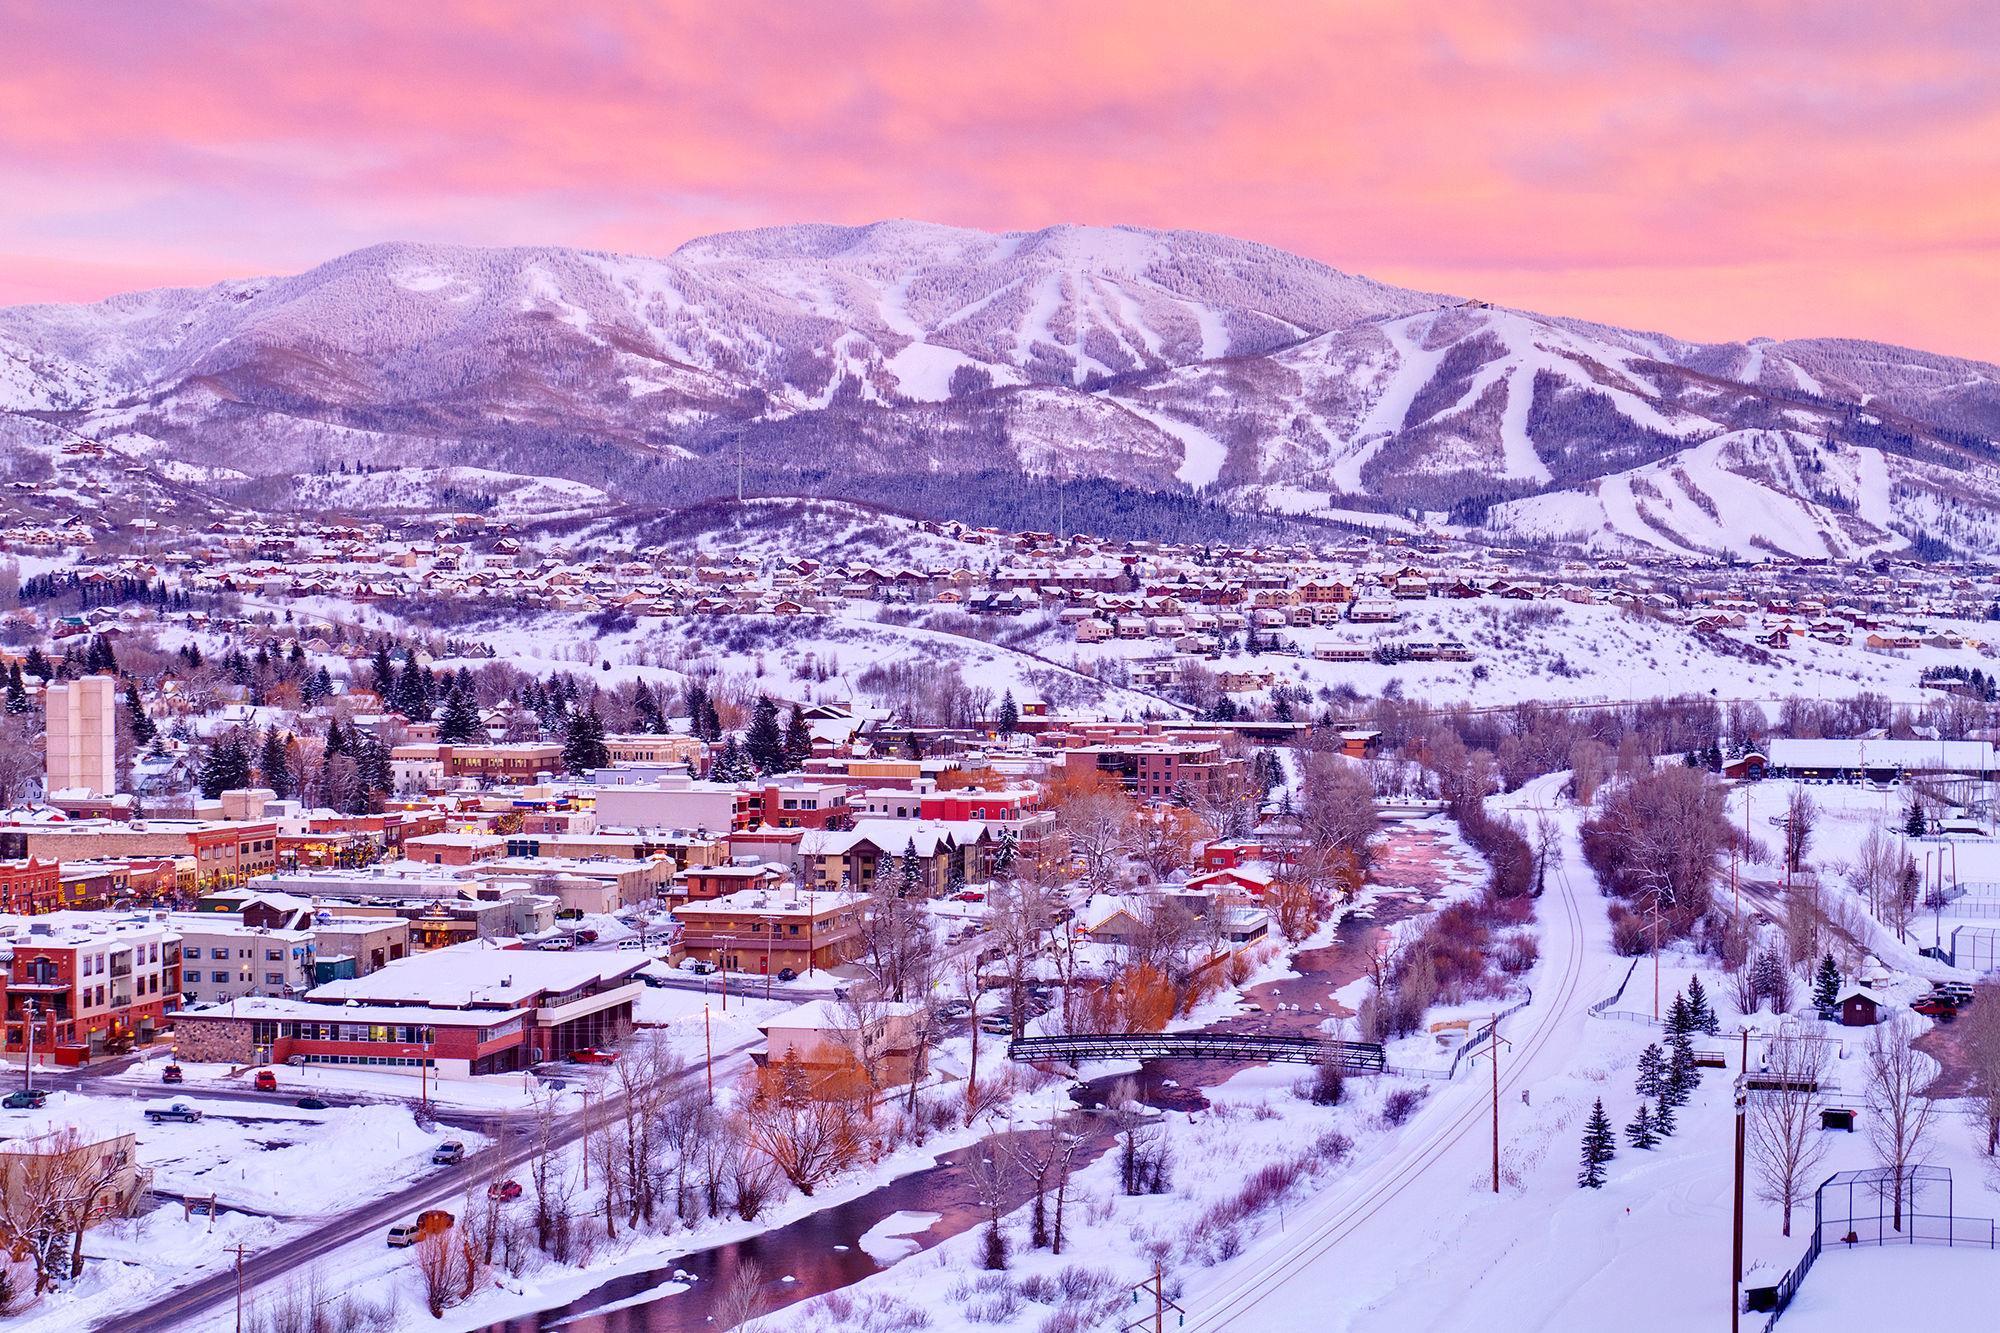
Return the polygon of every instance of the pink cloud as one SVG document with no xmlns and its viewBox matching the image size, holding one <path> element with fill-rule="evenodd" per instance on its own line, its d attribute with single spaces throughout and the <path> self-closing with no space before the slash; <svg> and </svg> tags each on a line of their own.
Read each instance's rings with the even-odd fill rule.
<svg viewBox="0 0 2000 1333">
<path fill-rule="evenodd" d="M 1114 221 L 1226 231 L 1298 251 L 1350 270 L 1699 337 L 1833 333 L 1886 337 L 1999 359 L 2000 90 L 1988 76 L 2000 39 L 1984 5 L 1687 4 L 1607 15 L 1565 4 L 1104 3 L 1053 10 L 1021 3 L 597 4 L 587 14 L 525 3 L 359 1 L 313 12 L 224 4 L 21 7 L 9 15 L 14 59 L 0 94 L 0 240 L 0 300 L 101 295 L 119 285 L 303 267 L 352 246 L 386 238 L 597 245 L 658 252 L 711 227 L 907 216 L 992 228 Z"/>
</svg>

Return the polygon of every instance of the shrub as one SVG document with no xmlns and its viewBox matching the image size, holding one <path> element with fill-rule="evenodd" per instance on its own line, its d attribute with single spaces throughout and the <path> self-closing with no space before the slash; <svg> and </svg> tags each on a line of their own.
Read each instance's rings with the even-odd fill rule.
<svg viewBox="0 0 2000 1333">
<path fill-rule="evenodd" d="M 1344 1094 L 1344 1073 L 1336 1062 L 1327 1062 L 1315 1066 L 1312 1074 L 1299 1085 L 1300 1094 L 1315 1106 L 1330 1107 L 1340 1104 Z"/>
<path fill-rule="evenodd" d="M 1613 903 L 1609 912 L 1612 931 L 1611 940 L 1614 950 L 1619 956 L 1636 957 L 1647 952 L 1647 931 L 1645 922 L 1638 914 L 1620 904 Z"/>
<path fill-rule="evenodd" d="M 1381 1114 L 1383 1122 L 1389 1126 L 1399 1126 L 1407 1122 L 1420 1106 L 1425 1097 L 1423 1090 L 1415 1088 L 1396 1088 L 1385 1097 Z"/>
</svg>

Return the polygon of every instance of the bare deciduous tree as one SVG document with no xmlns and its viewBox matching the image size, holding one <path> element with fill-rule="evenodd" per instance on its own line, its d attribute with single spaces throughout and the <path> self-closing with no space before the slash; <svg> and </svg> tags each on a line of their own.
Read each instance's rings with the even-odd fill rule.
<svg viewBox="0 0 2000 1333">
<path fill-rule="evenodd" d="M 1932 1075 L 1932 1062 L 1913 1046 L 1914 1024 L 1899 1017 L 1876 1026 L 1865 1055 L 1866 1093 L 1870 1140 L 1880 1165 L 1888 1172 L 1895 1230 L 1902 1230 L 1904 1196 L 1910 1169 L 1921 1162 L 1928 1146 L 1935 1105 L 1922 1091 Z"/>
<path fill-rule="evenodd" d="M 1766 1045 L 1766 1071 L 1778 1086 L 1749 1093 L 1746 1145 L 1759 1181 L 1759 1197 L 1782 1208 L 1784 1235 L 1790 1236 L 1792 1214 L 1828 1147 L 1819 1122 L 1824 1099 L 1819 1090 L 1828 1066 L 1828 1043 L 1820 1033 L 1788 1025 Z"/>
<path fill-rule="evenodd" d="M 1985 1153 L 1990 1157 L 2000 1150 L 2000 984 L 1988 982 L 1976 986 L 1971 1010 L 1959 1021 L 1958 1032 L 1970 1073 L 1969 1113 L 1983 1135 Z"/>
</svg>

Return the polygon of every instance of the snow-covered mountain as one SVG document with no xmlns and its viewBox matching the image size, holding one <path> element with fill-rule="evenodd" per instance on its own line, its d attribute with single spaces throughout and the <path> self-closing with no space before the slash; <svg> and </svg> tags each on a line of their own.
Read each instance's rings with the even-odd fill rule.
<svg viewBox="0 0 2000 1333">
<path fill-rule="evenodd" d="M 1986 550 L 2000 420 L 2000 368 L 1875 344 L 1834 340 L 1706 345 L 1386 286 L 1249 242 L 1189 232 L 1073 227 L 1004 235 L 897 221 L 858 228 L 803 226 L 715 235 L 659 259 L 550 248 L 369 247 L 299 275 L 132 294 L 92 305 L 0 309 L 0 440 L 9 477 L 36 479 L 66 441 L 106 442 L 133 468 L 246 504 L 363 503 L 384 488 L 286 483 L 356 463 L 458 477 L 550 477 L 579 485 L 520 490 L 516 503 L 660 502 L 698 488 L 723 465 L 805 475 L 1023 472 L 1160 489 L 1199 488 L 1232 501 L 1300 511 L 1438 512 L 1527 534 L 1684 549 L 1848 555 L 1905 543 L 1916 531 Z"/>
</svg>

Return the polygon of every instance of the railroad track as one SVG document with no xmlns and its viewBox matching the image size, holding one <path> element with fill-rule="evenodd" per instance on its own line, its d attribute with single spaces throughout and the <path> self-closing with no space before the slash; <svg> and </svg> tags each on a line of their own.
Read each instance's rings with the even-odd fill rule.
<svg viewBox="0 0 2000 1333">
<path fill-rule="evenodd" d="M 1277 1321 L 1254 1313 L 1286 1298 L 1286 1291 L 1324 1256 L 1356 1233 L 1471 1133 L 1486 1131 L 1491 1111 L 1484 1097 L 1466 1097 L 1406 1155 L 1394 1161 L 1381 1176 L 1360 1186 L 1358 1194 L 1332 1196 L 1325 1215 L 1308 1219 L 1293 1214 L 1293 1226 L 1308 1220 L 1306 1228 L 1284 1238 L 1272 1254 L 1231 1274 L 1191 1315 L 1186 1328 L 1197 1333 L 1215 1330 L 1276 1327 Z M 1568 1016 L 1579 995 L 1584 959 L 1582 912 L 1565 866 L 1560 868 L 1561 911 L 1553 917 L 1565 926 L 1571 943 L 1562 974 L 1550 991 L 1551 1000 L 1533 1031 L 1515 1042 L 1515 1057 L 1502 1072 L 1502 1092 L 1513 1090 Z M 1308 1293 L 1293 1293 L 1293 1308 L 1301 1308 L 1312 1300 Z"/>
</svg>

